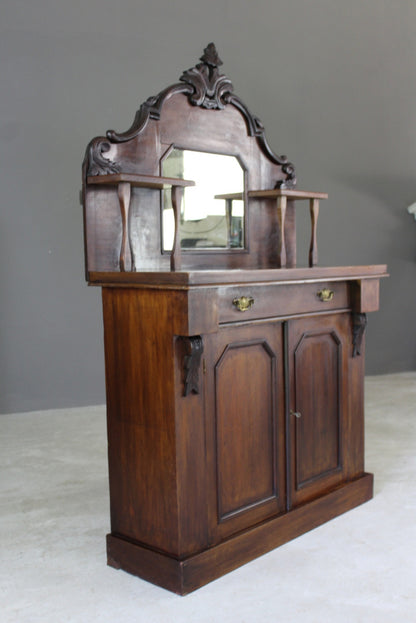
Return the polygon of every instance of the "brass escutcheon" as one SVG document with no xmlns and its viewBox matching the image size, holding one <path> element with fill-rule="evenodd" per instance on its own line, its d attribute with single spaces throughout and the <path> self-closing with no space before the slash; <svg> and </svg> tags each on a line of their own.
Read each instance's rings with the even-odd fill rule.
<svg viewBox="0 0 416 623">
<path fill-rule="evenodd" d="M 254 298 L 250 297 L 243 296 L 239 298 L 235 298 L 233 301 L 233 305 L 239 310 L 243 312 L 246 311 L 252 307 L 254 303 Z"/>
<path fill-rule="evenodd" d="M 334 296 L 334 291 L 333 291 L 329 289 L 325 288 L 322 290 L 317 292 L 317 295 L 323 302 L 327 302 L 332 300 Z"/>
</svg>

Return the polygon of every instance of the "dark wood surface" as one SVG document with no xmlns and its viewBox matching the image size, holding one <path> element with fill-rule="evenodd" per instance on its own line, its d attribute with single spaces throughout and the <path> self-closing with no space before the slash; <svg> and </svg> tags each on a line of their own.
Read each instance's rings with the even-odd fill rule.
<svg viewBox="0 0 416 623">
<path fill-rule="evenodd" d="M 246 316 L 254 313 L 255 306 L 241 313 L 231 303 L 236 287 L 176 289 L 103 287 L 106 362 L 111 516 L 111 535 L 141 546 L 127 549 L 141 558 L 135 563 L 117 559 L 118 546 L 109 553 L 111 562 L 169 588 L 172 579 L 164 580 L 167 563 L 181 576 L 171 557 L 179 562 L 230 539 L 235 539 L 265 521 L 290 516 L 298 506 L 320 499 L 336 489 L 340 505 L 350 504 L 348 491 L 342 492 L 352 480 L 363 477 L 363 356 L 353 357 L 352 291 L 357 282 L 334 282 L 335 295 L 327 305 L 316 297 L 316 284 L 267 285 L 257 286 L 263 295 L 272 289 L 266 307 L 273 318 L 264 320 Z M 196 391 L 186 394 L 189 340 L 198 332 L 202 339 Z M 322 309 L 309 309 L 306 300 L 314 295 Z M 280 297 L 272 293 L 274 287 L 291 288 Z M 142 546 L 159 553 L 153 558 L 148 551 L 141 562 Z M 207 561 L 203 577 L 220 575 L 218 571 L 209 570 Z M 152 572 L 141 569 L 150 555 Z M 229 313 L 218 300 L 229 302 Z M 244 552 L 247 561 L 257 554 L 252 553 Z M 306 517 L 302 519 L 305 530 L 309 529 Z M 341 308 L 332 307 L 339 297 Z"/>
<path fill-rule="evenodd" d="M 104 185 L 117 185 L 122 182 L 127 183 L 134 187 L 153 188 L 158 190 L 173 186 L 185 187 L 188 186 L 194 186 L 195 182 L 190 180 L 186 180 L 179 178 L 172 178 L 159 176 L 143 175 L 138 174 L 118 173 L 120 174 L 115 174 L 92 176 L 87 176 L 87 184 Z"/>
<path fill-rule="evenodd" d="M 284 197 L 289 198 L 293 200 L 308 200 L 313 199 L 317 200 L 322 199 L 327 199 L 329 194 L 322 192 L 314 192 L 304 191 L 292 189 L 265 189 L 263 190 L 250 190 L 248 194 L 250 197 L 267 198 L 273 198 Z"/>
<path fill-rule="evenodd" d="M 250 190 L 247 195 L 250 197 L 269 198 L 286 197 L 295 200 L 327 199 L 329 194 L 321 192 L 313 192 L 290 189 L 279 189 Z M 216 195 L 216 198 L 221 199 L 241 200 L 244 198 L 243 193 L 231 193 L 225 194 Z"/>
<path fill-rule="evenodd" d="M 219 541 L 266 518 L 283 512 L 286 504 L 285 475 L 284 405 L 284 381 L 283 332 L 281 322 L 258 326 L 223 327 L 206 342 L 206 405 L 207 425 L 206 434 L 209 518 L 210 530 L 210 543 Z"/>
<path fill-rule="evenodd" d="M 111 272 L 90 273 L 90 285 L 111 285 L 120 286 L 124 284 L 130 287 L 140 286 L 171 287 L 230 284 L 267 283 L 273 282 L 282 283 L 297 283 L 350 280 L 355 280 L 361 284 L 366 280 L 371 279 L 375 290 L 379 279 L 388 276 L 386 265 L 370 265 L 368 266 L 345 266 L 283 269 L 262 269 L 244 270 L 240 269 L 228 270 L 214 270 L 210 269 L 174 272 L 162 272 L 158 271 L 138 272 L 128 274 Z"/>
<path fill-rule="evenodd" d="M 306 283 L 300 288 L 298 284 L 272 284 L 228 286 L 218 287 L 218 306 L 220 322 L 235 322 L 274 317 L 285 317 L 300 314 L 309 314 L 315 312 L 327 312 L 335 310 L 344 310 L 350 308 L 350 289 L 346 281 L 326 281 L 322 283 Z M 241 312 L 231 303 L 234 299 L 243 296 L 251 296 L 254 301 L 249 310 Z M 324 302 L 319 298 L 318 293 L 325 287 L 329 287 L 334 294 L 330 301 Z"/>
<path fill-rule="evenodd" d="M 148 549 L 139 544 L 123 539 L 116 535 L 108 535 L 107 540 L 108 564 L 116 568 L 122 568 L 126 571 L 181 595 L 185 595 L 214 580 L 244 564 L 346 512 L 371 499 L 373 495 L 373 475 L 364 473 L 360 478 L 352 481 L 294 509 L 291 513 L 287 513 L 260 523 L 215 546 L 182 560 L 176 560 L 156 551 Z"/>
<path fill-rule="evenodd" d="M 111 530 L 107 540 L 108 563 L 183 595 L 371 498 L 373 480 L 364 467 L 364 366 L 366 314 L 379 308 L 379 280 L 387 275 L 386 265 L 318 267 L 318 202 L 328 195 L 297 190 L 294 166 L 285 156 L 278 156 L 268 147 L 263 126 L 233 91 L 231 81 L 219 71 L 221 63 L 214 45 L 209 44 L 197 65 L 183 73 L 180 81 L 142 104 L 130 129 L 123 133 L 110 132 L 89 142 L 83 167 L 83 195 L 87 281 L 102 288 L 106 377 Z M 180 245 L 181 195 L 188 181 L 160 177 L 163 160 L 173 147 L 236 156 L 244 171 L 244 194 L 227 194 L 230 226 L 232 199 L 245 197 L 244 249 L 186 250 Z M 296 268 L 296 201 L 309 200 L 311 234 L 308 268 Z M 176 227 L 172 253 L 162 251 L 162 188 L 170 185 Z"/>
<path fill-rule="evenodd" d="M 290 385 L 289 427 L 290 433 L 290 504 L 295 506 L 315 497 L 320 492 L 333 488 L 346 480 L 344 469 L 345 454 L 352 451 L 348 437 L 348 418 L 353 416 L 347 410 L 347 398 L 350 388 L 348 369 L 348 361 L 351 354 L 351 320 L 349 314 L 338 314 L 321 317 L 299 319 L 289 324 L 289 350 L 288 354 Z M 353 406 L 355 425 L 359 424 L 358 415 L 361 411 L 361 404 Z"/>
<path fill-rule="evenodd" d="M 244 170 L 246 182 L 245 195 L 252 189 L 273 188 L 277 185 L 292 188 L 296 182 L 293 164 L 284 156 L 277 156 L 267 144 L 264 129 L 259 119 L 253 116 L 239 97 L 233 93 L 232 85 L 215 64 L 219 59 L 215 54 L 203 54 L 202 62 L 182 75 L 181 82 L 165 89 L 157 96 L 146 101 L 138 112 L 132 127 L 125 133 L 108 132 L 106 137 L 97 137 L 88 144 L 83 169 L 83 192 L 87 279 L 94 272 L 123 272 L 119 262 L 122 228 L 118 198 L 116 188 L 110 187 L 119 181 L 132 183 L 130 214 L 130 224 L 133 270 L 163 270 L 212 266 L 225 269 L 242 268 L 271 268 L 280 266 L 277 251 L 280 237 L 276 210 L 270 209 L 275 203 L 274 199 L 251 197 L 246 203 L 244 228 L 245 236 L 245 250 L 230 249 L 208 253 L 183 250 L 181 262 L 170 262 L 170 252 L 161 252 L 161 182 L 157 179 L 161 174 L 163 159 L 172 147 L 236 156 Z M 288 213 L 285 226 L 284 239 L 289 266 L 295 265 L 295 226 L 293 201 L 288 201 Z"/>
</svg>

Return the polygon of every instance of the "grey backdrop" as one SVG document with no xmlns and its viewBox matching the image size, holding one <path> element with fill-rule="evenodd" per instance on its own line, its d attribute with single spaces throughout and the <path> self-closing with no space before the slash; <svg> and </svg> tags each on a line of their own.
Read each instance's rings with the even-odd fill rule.
<svg viewBox="0 0 416 623">
<path fill-rule="evenodd" d="M 0 173 L 1 237 L 0 413 L 99 403 L 105 402 L 100 290 L 86 287 L 83 274 L 82 215 L 78 200 L 83 152 L 89 139 L 110 129 L 127 130 L 140 103 L 177 79 L 183 70 L 195 64 L 207 42 L 214 40 L 236 91 L 265 124 L 269 142 L 276 152 L 287 154 L 297 167 L 300 189 L 328 191 L 331 198 L 322 205 L 319 232 L 320 264 L 330 265 L 388 263 L 391 277 L 381 284 L 381 312 L 369 316 L 367 372 L 371 374 L 415 369 L 416 365 L 415 313 L 416 309 L 416 224 L 405 208 L 416 199 L 416 3 L 412 0 L 255 0 L 135 0 L 2 0 L 0 9 L 1 149 Z"/>
</svg>

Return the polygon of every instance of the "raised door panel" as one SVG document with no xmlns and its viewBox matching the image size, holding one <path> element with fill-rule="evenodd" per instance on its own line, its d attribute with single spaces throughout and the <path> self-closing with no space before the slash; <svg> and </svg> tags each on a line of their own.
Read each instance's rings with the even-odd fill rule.
<svg viewBox="0 0 416 623">
<path fill-rule="evenodd" d="M 210 339 L 207 355 L 208 452 L 210 480 L 210 515 L 211 537 L 215 541 L 282 511 L 285 505 L 284 452 L 284 418 L 282 330 L 280 324 L 276 323 L 253 328 L 249 325 L 222 329 Z"/>
<path fill-rule="evenodd" d="M 337 315 L 303 319 L 290 323 L 289 334 L 289 373 L 291 385 L 289 427 L 289 441 L 290 455 L 289 460 L 290 502 L 292 506 L 301 503 L 338 484 L 344 479 L 344 441 L 347 430 L 348 348 L 351 338 L 351 329 L 348 313 Z"/>
</svg>

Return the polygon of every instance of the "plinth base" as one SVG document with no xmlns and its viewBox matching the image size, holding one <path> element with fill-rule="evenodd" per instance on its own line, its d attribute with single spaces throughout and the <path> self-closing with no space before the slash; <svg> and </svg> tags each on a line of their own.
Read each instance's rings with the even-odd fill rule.
<svg viewBox="0 0 416 623">
<path fill-rule="evenodd" d="M 363 476 L 301 506 L 297 507 L 285 514 L 268 520 L 234 536 L 219 544 L 183 560 L 178 560 L 127 540 L 119 536 L 107 535 L 107 543 L 108 565 L 119 568 L 178 594 L 184 595 L 258 557 L 345 512 L 371 499 L 373 495 L 373 474 L 364 474 Z"/>
</svg>

